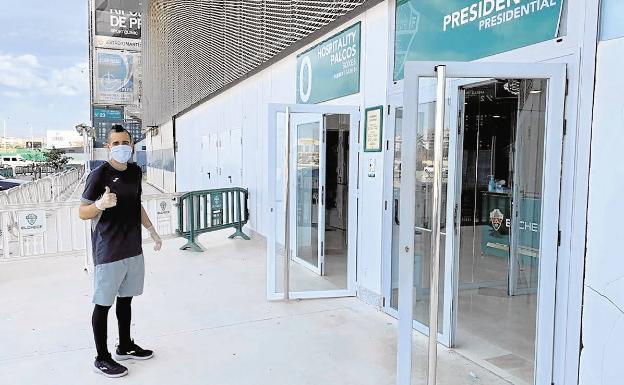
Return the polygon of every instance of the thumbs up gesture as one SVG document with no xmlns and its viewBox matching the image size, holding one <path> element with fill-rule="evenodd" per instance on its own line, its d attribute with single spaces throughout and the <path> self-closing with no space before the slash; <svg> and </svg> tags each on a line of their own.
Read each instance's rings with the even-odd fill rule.
<svg viewBox="0 0 624 385">
<path fill-rule="evenodd" d="M 111 193 L 109 187 L 107 186 L 104 193 L 100 199 L 96 200 L 95 205 L 98 209 L 102 211 L 108 208 L 115 207 L 117 203 L 117 198 L 115 193 Z"/>
</svg>

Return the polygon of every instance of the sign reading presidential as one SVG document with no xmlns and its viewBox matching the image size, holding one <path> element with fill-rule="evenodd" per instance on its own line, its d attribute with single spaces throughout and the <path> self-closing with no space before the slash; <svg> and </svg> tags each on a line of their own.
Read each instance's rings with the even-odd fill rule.
<svg viewBox="0 0 624 385">
<path fill-rule="evenodd" d="M 353 94 L 359 92 L 360 84 L 360 47 L 361 25 L 358 23 L 311 48 L 297 57 L 297 103 L 313 104 Z"/>
<path fill-rule="evenodd" d="M 555 38 L 557 35 L 563 0 L 398 0 L 396 11 L 395 62 L 394 80 L 402 79 L 405 61 L 469 61 L 530 45 Z"/>
</svg>

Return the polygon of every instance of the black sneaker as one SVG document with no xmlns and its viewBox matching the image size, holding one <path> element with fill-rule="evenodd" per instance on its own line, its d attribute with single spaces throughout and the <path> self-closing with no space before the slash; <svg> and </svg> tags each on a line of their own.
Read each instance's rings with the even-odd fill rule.
<svg viewBox="0 0 624 385">
<path fill-rule="evenodd" d="M 94 371 L 103 375 L 107 377 L 114 378 L 120 377 L 124 376 L 128 374 L 128 369 L 122 365 L 113 360 L 111 356 L 101 359 L 96 358 L 94 365 Z"/>
<path fill-rule="evenodd" d="M 118 346 L 116 350 L 114 355 L 115 359 L 122 361 L 123 360 L 133 359 L 140 360 L 145 360 L 149 359 L 153 357 L 153 351 L 144 349 L 135 344 L 133 340 L 128 348 L 122 348 Z"/>
</svg>

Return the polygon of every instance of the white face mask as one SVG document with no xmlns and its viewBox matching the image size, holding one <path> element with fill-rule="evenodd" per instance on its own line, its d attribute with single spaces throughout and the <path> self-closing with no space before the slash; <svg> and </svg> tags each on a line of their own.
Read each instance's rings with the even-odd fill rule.
<svg viewBox="0 0 624 385">
<path fill-rule="evenodd" d="M 118 145 L 111 148 L 110 154 L 111 158 L 120 163 L 127 163 L 130 159 L 132 155 L 132 147 L 129 145 Z"/>
</svg>

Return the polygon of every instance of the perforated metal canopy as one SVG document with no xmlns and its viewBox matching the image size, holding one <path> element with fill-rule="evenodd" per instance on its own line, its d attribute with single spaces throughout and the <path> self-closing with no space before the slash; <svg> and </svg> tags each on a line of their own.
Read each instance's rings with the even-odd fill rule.
<svg viewBox="0 0 624 385">
<path fill-rule="evenodd" d="M 224 88 L 258 68 L 295 43 L 362 5 L 381 2 L 372 0 L 331 0 L 327 1 L 297 0 L 145 0 L 142 5 L 143 25 L 142 37 L 143 41 L 143 126 L 163 124 L 173 116 Z"/>
</svg>

